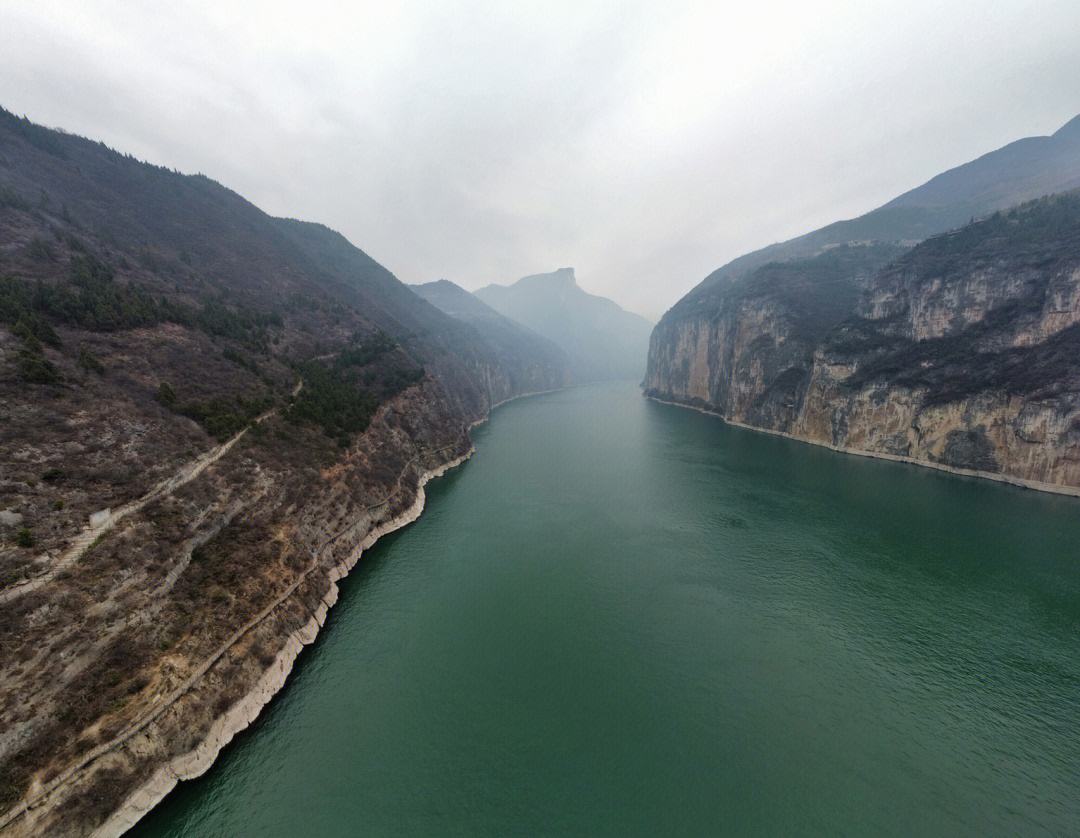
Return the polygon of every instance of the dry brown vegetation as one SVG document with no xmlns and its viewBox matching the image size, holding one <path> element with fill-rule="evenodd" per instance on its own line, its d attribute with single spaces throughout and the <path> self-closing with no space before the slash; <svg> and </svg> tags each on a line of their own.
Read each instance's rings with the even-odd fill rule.
<svg viewBox="0 0 1080 838">
<path fill-rule="evenodd" d="M 328 589 L 330 572 L 378 525 L 410 507 L 419 474 L 465 452 L 468 426 L 491 401 L 473 371 L 498 369 L 497 359 L 475 333 L 418 299 L 373 261 L 324 228 L 272 219 L 215 183 L 136 162 L 91 142 L 37 128 L 0 110 L 0 514 L 0 826 L 1 834 L 87 834 L 162 763 L 197 746 L 220 716 L 247 694 L 292 634 L 310 621 Z M 106 508 L 126 513 L 104 529 L 90 530 L 89 517 Z M 305 372 L 311 389 L 292 395 Z M 239 431 L 243 435 L 227 449 L 218 446 Z"/>
</svg>

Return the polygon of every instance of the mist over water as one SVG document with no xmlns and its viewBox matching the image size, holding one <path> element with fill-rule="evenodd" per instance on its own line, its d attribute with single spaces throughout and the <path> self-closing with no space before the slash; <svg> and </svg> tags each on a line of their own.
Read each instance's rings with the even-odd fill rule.
<svg viewBox="0 0 1080 838">
<path fill-rule="evenodd" d="M 631 383 L 582 387 L 507 404 L 474 433 L 478 453 L 467 464 L 428 486 L 428 508 L 417 524 L 379 542 L 349 577 L 316 645 L 305 652 L 284 692 L 201 780 L 181 786 L 132 833 L 139 836 L 725 835 L 1065 835 L 1080 832 L 1080 585 L 1080 501 L 893 463 L 853 457 L 725 425 L 712 417 L 644 400 Z"/>
</svg>

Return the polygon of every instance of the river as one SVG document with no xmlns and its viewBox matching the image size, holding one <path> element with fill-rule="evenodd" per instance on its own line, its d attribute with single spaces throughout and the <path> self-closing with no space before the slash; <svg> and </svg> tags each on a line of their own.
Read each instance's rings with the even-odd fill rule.
<svg viewBox="0 0 1080 838">
<path fill-rule="evenodd" d="M 581 387 L 506 404 L 474 432 L 474 458 L 430 485 L 422 519 L 377 544 L 350 575 L 317 643 L 304 652 L 285 689 L 203 778 L 180 786 L 131 833 L 141 838 L 423 836 L 1037 836 L 1080 835 L 1080 500 L 894 463 L 847 455 L 731 426 L 699 413 L 645 400 L 630 382 Z"/>
</svg>

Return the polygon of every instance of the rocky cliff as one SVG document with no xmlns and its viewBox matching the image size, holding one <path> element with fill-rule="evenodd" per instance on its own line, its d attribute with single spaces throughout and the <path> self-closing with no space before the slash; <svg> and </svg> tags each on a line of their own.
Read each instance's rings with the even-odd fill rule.
<svg viewBox="0 0 1080 838">
<path fill-rule="evenodd" d="M 806 259 L 766 265 L 735 280 L 697 290 L 665 316 L 652 335 L 645 387 L 647 395 L 713 410 L 728 420 L 846 450 L 899 458 L 1070 490 L 1080 486 L 1080 194 L 1067 193 L 999 212 L 902 252 L 896 245 L 840 246 Z"/>
</svg>

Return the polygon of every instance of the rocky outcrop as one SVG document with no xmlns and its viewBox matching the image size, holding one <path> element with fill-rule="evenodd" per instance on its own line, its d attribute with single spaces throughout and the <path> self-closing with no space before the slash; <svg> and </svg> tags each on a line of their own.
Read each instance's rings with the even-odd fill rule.
<svg viewBox="0 0 1080 838">
<path fill-rule="evenodd" d="M 847 264 L 827 252 L 811 259 L 772 265 L 678 305 L 659 324 L 652 337 L 645 387 L 647 395 L 712 410 L 730 421 L 853 452 L 887 456 L 1062 490 L 1080 489 L 1080 195 L 1069 193 L 999 213 L 929 240 L 865 273 L 873 258 L 855 259 L 859 247 L 842 248 Z"/>
<path fill-rule="evenodd" d="M 901 250 L 889 245 L 859 245 L 833 248 L 812 258 L 768 265 L 738 281 L 713 288 L 692 298 L 684 299 L 663 318 L 651 336 L 648 366 L 644 386 L 647 393 L 714 409 L 735 421 L 784 430 L 795 418 L 810 383 L 816 349 L 823 338 L 856 308 L 859 299 L 860 279 Z"/>
</svg>

